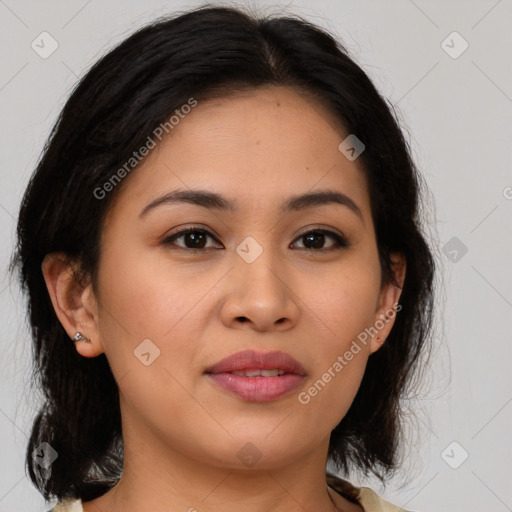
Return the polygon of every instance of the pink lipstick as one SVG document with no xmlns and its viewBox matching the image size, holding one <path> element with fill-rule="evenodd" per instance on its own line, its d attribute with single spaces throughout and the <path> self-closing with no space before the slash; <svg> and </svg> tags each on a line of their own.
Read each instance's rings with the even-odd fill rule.
<svg viewBox="0 0 512 512">
<path fill-rule="evenodd" d="M 306 375 L 304 367 L 290 355 L 279 351 L 264 353 L 251 350 L 246 350 L 231 355 L 208 368 L 205 372 L 217 385 L 247 401 L 262 402 L 275 400 L 289 394 L 303 383 Z"/>
</svg>

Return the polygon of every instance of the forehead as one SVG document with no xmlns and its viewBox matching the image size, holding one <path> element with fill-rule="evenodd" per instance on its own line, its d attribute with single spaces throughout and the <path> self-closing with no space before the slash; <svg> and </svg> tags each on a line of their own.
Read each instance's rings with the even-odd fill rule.
<svg viewBox="0 0 512 512">
<path fill-rule="evenodd" d="M 297 89 L 271 86 L 222 97 L 202 100 L 187 114 L 183 116 L 162 141 L 157 140 L 154 148 L 123 185 L 121 204 L 126 207 L 134 203 L 149 202 L 164 193 L 177 189 L 201 189 L 214 191 L 235 199 L 237 207 L 280 207 L 286 198 L 320 189 L 335 189 L 350 196 L 361 208 L 363 215 L 367 215 L 369 207 L 365 174 L 360 161 L 350 161 L 339 151 L 339 145 L 348 135 L 344 127 L 327 106 L 308 93 Z"/>
</svg>

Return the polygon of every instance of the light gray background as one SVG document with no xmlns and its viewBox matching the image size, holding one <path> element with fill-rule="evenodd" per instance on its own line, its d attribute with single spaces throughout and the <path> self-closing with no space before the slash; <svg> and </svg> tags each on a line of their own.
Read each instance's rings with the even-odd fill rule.
<svg viewBox="0 0 512 512">
<path fill-rule="evenodd" d="M 433 193 L 425 210 L 442 275 L 435 340 L 437 349 L 423 395 L 409 405 L 418 415 L 411 425 L 404 471 L 384 490 L 373 480 L 352 480 L 357 484 L 369 485 L 395 504 L 422 512 L 498 512 L 512 510 L 511 470 L 512 448 L 510 437 L 512 419 L 511 352 L 512 173 L 511 168 L 512 128 L 512 0 L 450 1 L 404 0 L 382 1 L 301 0 L 277 2 L 231 2 L 255 7 L 276 6 L 266 12 L 287 11 L 303 15 L 338 36 L 374 81 L 378 89 L 396 105 L 415 158 Z M 21 196 L 51 128 L 73 85 L 99 56 L 138 27 L 156 17 L 202 3 L 190 1 L 26 1 L 0 0 L 1 68 L 0 82 L 1 144 L 0 230 L 2 234 L 0 300 L 2 309 L 0 379 L 0 512 L 45 511 L 45 503 L 25 476 L 24 452 L 38 396 L 28 396 L 30 349 L 23 304 L 15 283 L 10 285 L 6 272 L 14 241 L 15 220 Z M 30 46 L 43 30 L 49 32 L 60 46 L 48 59 L 42 59 Z M 470 46 L 458 58 L 452 56 L 463 48 L 460 36 L 448 36 L 455 30 Z M 461 464 L 466 452 L 470 456 Z"/>
</svg>

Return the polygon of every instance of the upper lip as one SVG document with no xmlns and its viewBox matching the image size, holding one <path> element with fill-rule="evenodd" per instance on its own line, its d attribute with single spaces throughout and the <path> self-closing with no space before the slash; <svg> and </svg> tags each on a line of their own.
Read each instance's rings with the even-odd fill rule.
<svg viewBox="0 0 512 512">
<path fill-rule="evenodd" d="M 280 351 L 273 351 L 265 353 L 252 350 L 245 350 L 233 354 L 221 360 L 212 366 L 206 369 L 205 373 L 211 373 L 215 374 L 252 369 L 277 369 L 293 374 L 302 375 L 306 374 L 304 367 L 296 360 L 288 354 Z"/>
</svg>

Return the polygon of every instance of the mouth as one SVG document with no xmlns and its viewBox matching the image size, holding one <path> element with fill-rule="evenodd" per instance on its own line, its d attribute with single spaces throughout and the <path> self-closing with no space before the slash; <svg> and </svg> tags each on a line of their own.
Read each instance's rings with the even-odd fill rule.
<svg viewBox="0 0 512 512">
<path fill-rule="evenodd" d="M 275 377 L 283 375 L 287 373 L 286 371 L 278 369 L 262 369 L 254 368 L 256 369 L 251 369 L 239 371 L 227 372 L 234 375 L 238 375 L 246 377 Z"/>
<path fill-rule="evenodd" d="M 288 354 L 278 351 L 265 353 L 249 350 L 236 353 L 220 361 L 207 369 L 205 373 L 213 382 L 224 390 L 247 401 L 260 402 L 275 400 L 289 394 L 302 384 L 306 376 L 305 368 L 296 360 Z"/>
</svg>

